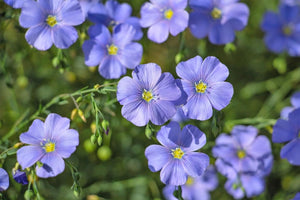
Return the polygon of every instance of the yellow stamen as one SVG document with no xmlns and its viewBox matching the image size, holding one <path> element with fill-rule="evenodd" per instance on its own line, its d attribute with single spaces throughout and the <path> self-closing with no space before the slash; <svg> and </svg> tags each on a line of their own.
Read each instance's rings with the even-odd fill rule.
<svg viewBox="0 0 300 200">
<path fill-rule="evenodd" d="M 189 186 L 190 186 L 194 183 L 194 179 L 192 177 L 188 176 L 188 178 L 185 184 Z"/>
<path fill-rule="evenodd" d="M 215 19 L 220 19 L 222 15 L 222 13 L 220 9 L 216 8 L 214 8 L 211 13 L 211 16 Z"/>
<path fill-rule="evenodd" d="M 200 81 L 199 82 L 198 84 L 195 83 L 196 92 L 199 93 L 205 93 L 205 92 L 207 88 L 207 86 L 204 82 Z"/>
<path fill-rule="evenodd" d="M 291 27 L 289 26 L 284 26 L 283 29 L 283 33 L 288 36 L 290 36 L 292 33 L 293 32 Z"/>
<path fill-rule="evenodd" d="M 110 55 L 116 55 L 118 51 L 118 47 L 113 44 L 111 44 L 111 45 L 107 47 L 108 53 Z"/>
<path fill-rule="evenodd" d="M 53 152 L 55 149 L 55 143 L 49 142 L 45 144 L 44 147 L 44 148 L 47 154 L 48 153 Z"/>
<path fill-rule="evenodd" d="M 142 95 L 142 98 L 146 101 L 148 102 L 152 100 L 153 99 L 153 95 L 152 95 L 151 91 L 148 91 L 144 89 L 144 91 Z"/>
<path fill-rule="evenodd" d="M 48 15 L 47 19 L 46 20 L 47 24 L 52 27 L 56 25 L 57 23 L 56 17 L 51 15 Z"/>
<path fill-rule="evenodd" d="M 165 18 L 169 20 L 172 18 L 174 13 L 173 12 L 171 9 L 169 9 L 165 11 L 164 14 Z"/>
<path fill-rule="evenodd" d="M 246 152 L 243 150 L 238 150 L 237 153 L 237 155 L 239 159 L 243 159 L 246 155 Z"/>
<path fill-rule="evenodd" d="M 172 154 L 174 158 L 179 159 L 181 159 L 184 154 L 184 152 L 179 148 L 174 149 L 176 150 L 172 150 Z"/>
</svg>

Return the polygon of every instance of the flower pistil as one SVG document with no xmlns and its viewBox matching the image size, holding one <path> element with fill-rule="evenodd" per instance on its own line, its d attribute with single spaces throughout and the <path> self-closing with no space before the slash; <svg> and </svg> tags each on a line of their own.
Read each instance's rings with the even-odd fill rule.
<svg viewBox="0 0 300 200">
<path fill-rule="evenodd" d="M 55 149 L 55 143 L 51 142 L 47 142 L 44 146 L 43 148 L 45 149 L 46 153 L 49 153 L 54 151 Z"/>
<path fill-rule="evenodd" d="M 204 82 L 200 81 L 198 82 L 200 83 L 195 83 L 195 88 L 197 93 L 205 93 L 205 92 L 207 88 L 207 86 Z"/>
<path fill-rule="evenodd" d="M 184 154 L 184 152 L 180 149 L 182 148 L 177 148 L 174 150 L 172 150 L 172 154 L 174 158 L 179 159 L 181 159 Z"/>
<path fill-rule="evenodd" d="M 48 15 L 48 16 L 46 20 L 47 24 L 52 27 L 54 27 L 57 23 L 56 17 L 52 15 Z"/>
<path fill-rule="evenodd" d="M 118 47 L 113 44 L 109 45 L 111 46 L 107 46 L 107 50 L 109 55 L 117 55 L 118 51 Z"/>
<path fill-rule="evenodd" d="M 149 102 L 153 99 L 153 95 L 151 91 L 147 91 L 145 88 L 144 91 L 142 95 L 142 97 L 145 101 Z"/>
<path fill-rule="evenodd" d="M 166 19 L 170 20 L 173 16 L 174 13 L 173 13 L 172 9 L 168 9 L 164 11 L 164 15 Z"/>
<path fill-rule="evenodd" d="M 214 19 L 220 19 L 222 15 L 222 14 L 221 10 L 215 7 L 216 8 L 213 8 L 212 12 L 211 10 L 211 15 L 213 18 Z"/>
</svg>

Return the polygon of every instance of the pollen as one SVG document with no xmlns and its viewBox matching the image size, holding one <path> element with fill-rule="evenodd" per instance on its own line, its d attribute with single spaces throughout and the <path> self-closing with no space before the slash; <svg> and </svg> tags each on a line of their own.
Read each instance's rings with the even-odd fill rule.
<svg viewBox="0 0 300 200">
<path fill-rule="evenodd" d="M 174 158 L 179 159 L 181 159 L 184 154 L 184 152 L 179 148 L 174 149 L 176 150 L 172 150 L 172 154 Z"/>
<path fill-rule="evenodd" d="M 197 93 L 205 93 L 205 92 L 207 88 L 207 86 L 204 82 L 200 81 L 198 82 L 200 83 L 195 83 L 195 88 Z"/>
<path fill-rule="evenodd" d="M 142 97 L 145 101 L 149 102 L 153 99 L 153 95 L 151 91 L 148 91 L 144 89 L 144 91 L 142 95 Z"/>
<path fill-rule="evenodd" d="M 212 12 L 211 13 L 211 17 L 212 15 L 213 19 L 220 19 L 222 15 L 222 14 L 221 10 L 217 8 L 213 8 Z"/>
<path fill-rule="evenodd" d="M 185 184 L 189 186 L 193 185 L 194 181 L 194 179 L 192 177 L 188 176 L 188 178 Z"/>
<path fill-rule="evenodd" d="M 164 15 L 166 19 L 170 20 L 173 16 L 174 13 L 173 12 L 171 9 L 168 9 L 164 11 Z"/>
<path fill-rule="evenodd" d="M 292 28 L 289 26 L 284 26 L 282 30 L 284 34 L 284 35 L 289 36 L 291 35 L 293 31 L 292 32 Z"/>
<path fill-rule="evenodd" d="M 246 152 L 243 150 L 238 150 L 237 153 L 237 155 L 239 159 L 243 159 L 246 155 Z"/>
<path fill-rule="evenodd" d="M 47 24 L 52 27 L 56 25 L 57 23 L 56 17 L 51 15 L 48 15 L 47 19 L 46 20 Z"/>
<path fill-rule="evenodd" d="M 107 46 L 107 50 L 109 55 L 116 55 L 118 52 L 118 47 L 113 44 L 109 45 L 111 46 Z"/>
<path fill-rule="evenodd" d="M 55 143 L 51 142 L 47 142 L 44 146 L 43 148 L 45 149 L 46 153 L 49 153 L 54 151 L 55 149 Z"/>
</svg>

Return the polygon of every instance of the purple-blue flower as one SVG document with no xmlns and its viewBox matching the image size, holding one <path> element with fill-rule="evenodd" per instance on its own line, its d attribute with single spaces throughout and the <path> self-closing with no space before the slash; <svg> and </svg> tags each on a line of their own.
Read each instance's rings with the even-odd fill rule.
<svg viewBox="0 0 300 200">
<path fill-rule="evenodd" d="M 37 164 L 36 168 L 36 172 L 37 176 L 44 178 L 56 176 L 64 171 L 65 165 L 63 158 L 69 158 L 76 149 L 76 147 L 79 143 L 79 136 L 77 131 L 69 128 L 70 124 L 70 120 L 61 116 L 57 114 L 53 113 L 49 114 L 44 122 L 38 119 L 34 120 L 28 131 L 20 135 L 20 141 L 28 145 L 20 148 L 17 152 L 17 159 L 23 170 L 24 168 L 30 167 L 39 161 L 42 164 Z"/>
<path fill-rule="evenodd" d="M 181 131 L 180 126 L 177 122 L 171 122 L 167 125 L 162 127 L 157 134 L 157 140 L 163 145 L 151 145 L 147 147 L 145 151 L 145 155 L 148 160 L 148 166 L 151 171 L 154 172 L 161 170 L 160 174 L 160 178 L 162 182 L 166 184 L 175 186 L 184 185 L 187 181 L 189 176 L 194 178 L 202 175 L 208 166 L 209 164 L 209 158 L 205 153 L 194 152 L 204 146 L 206 142 L 206 138 L 205 134 L 196 127 L 192 125 L 186 125 Z"/>
<path fill-rule="evenodd" d="M 141 14 L 140 25 L 145 28 L 149 27 L 148 33 L 148 38 L 153 41 L 157 43 L 161 43 L 167 40 L 169 33 L 174 36 L 175 36 L 186 29 L 188 25 L 188 20 L 189 16 L 185 9 L 187 5 L 187 0 L 150 0 L 150 2 L 144 3 L 142 7 L 140 12 Z"/>
<path fill-rule="evenodd" d="M 273 159 L 270 142 L 266 136 L 257 136 L 258 131 L 255 127 L 238 125 L 233 128 L 232 135 L 222 134 L 217 137 L 215 146 L 213 149 L 213 154 L 217 159 L 215 164 L 219 172 L 228 178 L 228 180 L 225 185 L 226 190 L 236 199 L 244 197 L 246 195 L 248 198 L 259 194 L 264 191 L 264 177 L 270 173 L 273 165 Z"/>
<path fill-rule="evenodd" d="M 0 168 L 0 192 L 6 190 L 9 186 L 9 177 L 6 171 L 2 168 Z"/>
<path fill-rule="evenodd" d="M 286 50 L 290 56 L 300 56 L 300 7 L 291 5 L 281 4 L 279 8 L 279 13 L 269 12 L 265 14 L 262 22 L 261 27 L 265 34 L 264 40 L 266 45 L 272 52 L 276 53 L 280 53 Z"/>
<path fill-rule="evenodd" d="M 233 95 L 233 88 L 231 84 L 225 81 L 229 74 L 227 67 L 223 64 L 216 58 L 211 56 L 203 60 L 199 55 L 184 62 L 179 63 L 176 68 L 176 71 L 181 80 L 184 92 L 188 95 L 187 102 L 183 107 L 185 113 L 190 119 L 205 120 L 209 119 L 213 113 L 213 107 L 217 110 L 221 110 L 228 105 Z"/>
<path fill-rule="evenodd" d="M 99 70 L 100 75 L 107 79 L 115 79 L 119 78 L 126 73 L 126 68 L 132 69 L 136 67 L 140 62 L 142 57 L 143 51 L 142 45 L 138 43 L 132 41 L 135 34 L 135 29 L 131 26 L 127 24 L 122 24 L 117 26 L 114 30 L 112 36 L 106 26 L 101 25 L 97 25 L 90 27 L 88 31 L 90 38 L 89 40 L 85 41 L 82 47 L 85 57 L 85 64 L 89 66 L 95 66 L 99 65 L 98 72 Z"/>
<path fill-rule="evenodd" d="M 176 105 L 175 101 L 181 97 L 181 90 L 177 85 L 173 76 L 169 72 L 162 73 L 159 65 L 152 63 L 137 66 L 132 73 L 132 78 L 128 77 L 124 77 L 119 81 L 117 89 L 117 98 L 121 105 L 123 105 L 121 113 L 122 112 L 123 117 L 137 126 L 145 126 L 150 121 L 156 125 L 162 125 L 172 117 L 176 112 Z"/>
<path fill-rule="evenodd" d="M 28 0 L 4 0 L 5 3 L 14 8 L 21 8 L 22 7 L 24 2 Z"/>
<path fill-rule="evenodd" d="M 97 4 L 90 8 L 88 15 L 88 19 L 97 24 L 101 24 L 106 26 L 109 27 L 109 26 L 116 27 L 116 25 L 123 24 L 128 24 L 133 26 L 135 30 L 135 34 L 133 38 L 135 40 L 139 40 L 142 38 L 143 34 L 139 21 L 140 20 L 136 17 L 131 17 L 132 11 L 132 9 L 130 5 L 126 3 L 123 3 L 119 4 L 118 1 L 114 0 L 108 0 L 104 5 L 100 3 Z"/>
<path fill-rule="evenodd" d="M 286 119 L 288 119 L 289 112 L 290 113 L 297 108 L 300 108 L 300 92 L 297 92 L 293 94 L 291 98 L 291 102 L 292 106 L 285 107 L 282 109 L 280 114 L 281 118 Z"/>
<path fill-rule="evenodd" d="M 247 5 L 243 3 L 239 3 L 238 0 L 190 0 L 189 4 L 192 9 L 189 20 L 189 27 L 193 35 L 197 38 L 203 38 L 207 36 L 211 43 L 220 45 L 228 43 L 233 41 L 235 37 L 235 31 L 240 31 L 245 28 L 248 22 L 249 12 Z"/>
<path fill-rule="evenodd" d="M 300 165 L 300 159 L 299 155 L 300 149 L 300 108 L 294 110 L 294 111 L 290 113 L 287 120 L 281 119 L 279 119 L 276 123 L 273 128 L 272 141 L 275 143 L 283 143 L 288 142 L 281 150 L 280 154 L 281 158 L 287 159 L 292 165 Z"/>
<path fill-rule="evenodd" d="M 15 181 L 19 183 L 24 185 L 28 184 L 28 181 L 26 173 L 23 171 L 17 170 L 13 170 L 13 177 Z"/>
<path fill-rule="evenodd" d="M 90 10 L 91 9 L 98 5 L 99 1 L 100 0 L 79 0 L 80 5 L 84 16 L 85 18 L 87 17 Z"/>
<path fill-rule="evenodd" d="M 189 177 L 188 176 L 187 182 L 183 185 L 181 186 L 182 190 L 182 197 L 186 200 L 209 200 L 210 198 L 210 194 L 209 192 L 213 190 L 217 187 L 218 183 L 218 178 L 215 170 L 213 166 L 209 166 L 205 172 L 200 176 L 195 178 Z M 173 194 L 176 188 L 176 186 L 168 185 L 162 190 L 164 195 L 167 200 L 177 200 L 177 198 L 175 198 Z"/>
<path fill-rule="evenodd" d="M 292 200 L 300 200 L 300 192 L 298 192 Z"/>
<path fill-rule="evenodd" d="M 72 0 L 40 0 L 36 1 L 32 0 L 27 0 L 29 1 L 24 2 L 19 20 L 21 26 L 25 28 L 29 28 L 26 33 L 25 37 L 28 43 L 37 49 L 42 51 L 47 50 L 54 44 L 57 48 L 64 49 L 68 48 L 76 41 L 78 37 L 77 30 L 73 26 L 83 23 L 84 19 L 79 2 Z"/>
</svg>

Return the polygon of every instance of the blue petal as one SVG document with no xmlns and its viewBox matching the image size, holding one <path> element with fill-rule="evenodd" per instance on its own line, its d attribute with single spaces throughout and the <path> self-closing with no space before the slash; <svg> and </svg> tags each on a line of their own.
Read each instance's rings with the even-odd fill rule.
<svg viewBox="0 0 300 200">
<path fill-rule="evenodd" d="M 300 108 L 298 108 L 296 109 L 289 114 L 289 118 L 288 120 L 292 126 L 294 130 L 298 131 L 299 133 L 300 127 L 300 122 L 299 124 L 300 118 Z"/>
<path fill-rule="evenodd" d="M 178 10 L 182 10 L 186 8 L 188 2 L 186 1 L 188 0 L 175 0 L 177 1 L 172 1 L 172 9 Z"/>
<path fill-rule="evenodd" d="M 271 32 L 267 34 L 264 39 L 265 43 L 270 50 L 276 53 L 280 53 L 281 52 L 287 48 L 286 39 L 281 33 L 273 32 Z"/>
<path fill-rule="evenodd" d="M 51 33 L 51 29 L 47 26 L 49 25 L 42 24 L 44 25 L 40 25 L 32 27 L 26 32 L 25 37 L 28 43 L 36 48 L 36 49 L 44 51 L 49 49 L 52 45 L 53 43 Z"/>
<path fill-rule="evenodd" d="M 300 92 L 297 92 L 293 94 L 291 98 L 291 104 L 296 108 L 300 108 Z"/>
<path fill-rule="evenodd" d="M 211 20 L 209 14 L 195 11 L 193 11 L 190 13 L 189 20 L 189 27 L 191 32 L 193 36 L 199 39 L 207 36 L 210 28 Z"/>
<path fill-rule="evenodd" d="M 22 167 L 23 170 L 28 167 L 30 167 L 35 163 L 41 159 L 45 154 L 45 152 L 42 147 L 38 146 L 23 146 L 25 147 L 21 147 L 17 152 L 17 160 Z"/>
<path fill-rule="evenodd" d="M 199 149 L 203 147 L 206 143 L 206 135 L 200 130 L 195 126 L 191 125 L 186 125 L 182 130 L 182 132 L 179 137 L 179 141 L 178 144 L 183 147 L 184 147 L 184 150 L 189 152 L 198 150 Z"/>
<path fill-rule="evenodd" d="M 125 48 L 126 45 L 131 43 L 135 35 L 135 31 L 134 27 L 128 24 L 120 24 L 114 28 L 114 33 L 112 37 L 112 40 L 115 45 L 122 48 Z"/>
<path fill-rule="evenodd" d="M 276 123 L 273 128 L 272 141 L 276 143 L 281 143 L 289 141 L 297 137 L 297 131 L 293 130 L 293 129 L 288 121 L 280 119 L 276 122 Z"/>
<path fill-rule="evenodd" d="M 295 22 L 299 22 L 299 17 L 300 11 L 298 6 L 290 6 L 286 4 L 281 4 L 279 8 L 279 11 L 281 18 L 286 24 Z"/>
<path fill-rule="evenodd" d="M 235 168 L 234 168 L 230 165 L 229 164 L 229 163 L 224 162 L 224 160 L 220 158 L 218 158 L 215 163 L 216 166 L 218 170 L 218 172 L 230 179 L 235 179 L 238 175 L 238 173 Z"/>
<path fill-rule="evenodd" d="M 288 106 L 290 107 L 285 107 L 281 110 L 280 115 L 281 118 L 287 120 L 288 119 L 288 115 L 294 110 L 294 107 L 292 107 Z"/>
<path fill-rule="evenodd" d="M 171 73 L 166 72 L 162 74 L 160 79 L 156 85 L 153 89 L 154 94 L 155 93 L 157 92 L 159 96 L 159 100 L 174 101 L 180 98 L 181 96 L 181 92 L 179 86 L 178 88 L 174 78 Z"/>
<path fill-rule="evenodd" d="M 21 134 L 20 137 L 20 141 L 26 144 L 32 144 L 39 145 L 42 140 L 46 138 L 49 138 L 50 134 L 48 134 L 48 132 L 44 130 L 44 124 L 41 120 L 37 119 L 35 119 L 27 132 Z"/>
<path fill-rule="evenodd" d="M 200 0 L 190 0 L 189 2 L 189 6 L 193 8 L 193 9 L 197 8 L 197 9 L 201 8 L 207 10 L 212 10 L 214 5 L 213 2 L 213 0 L 204 0 L 198 1 Z"/>
<path fill-rule="evenodd" d="M 234 40 L 235 36 L 234 30 L 233 29 L 231 25 L 227 23 L 223 25 L 218 22 L 216 22 L 212 24 L 208 37 L 209 37 L 209 41 L 214 44 L 220 45 L 232 42 Z"/>
<path fill-rule="evenodd" d="M 249 9 L 246 4 L 240 3 L 234 3 L 227 6 L 225 6 L 222 10 L 222 15 L 221 24 L 230 23 L 234 29 L 235 30 L 241 30 L 247 25 L 249 16 Z"/>
<path fill-rule="evenodd" d="M 151 3 L 161 8 L 167 7 L 169 3 L 169 1 L 167 0 L 150 0 Z"/>
<path fill-rule="evenodd" d="M 181 32 L 182 32 L 187 28 L 188 24 L 189 14 L 185 10 L 182 10 L 174 12 L 173 16 L 170 21 L 170 33 L 174 36 L 175 36 Z"/>
<path fill-rule="evenodd" d="M 203 153 L 193 152 L 189 152 L 182 157 L 182 164 L 185 171 L 189 176 L 196 177 L 202 175 L 208 166 L 209 164 L 209 156 Z"/>
<path fill-rule="evenodd" d="M 189 81 L 193 83 L 199 82 L 201 78 L 201 72 L 203 59 L 199 56 L 197 56 L 195 57 L 183 62 L 180 62 L 176 67 L 176 71 L 177 75 L 181 78 Z"/>
<path fill-rule="evenodd" d="M 9 186 L 9 177 L 6 171 L 2 168 L 0 168 L 0 191 L 2 191 L 6 190 Z"/>
<path fill-rule="evenodd" d="M 111 41 L 111 36 L 109 31 L 108 28 L 102 25 L 93 25 L 95 26 L 91 26 L 88 30 L 88 33 L 91 39 L 94 39 L 96 43 L 106 48 L 106 47 Z"/>
<path fill-rule="evenodd" d="M 73 129 L 69 129 L 65 131 L 60 133 L 60 136 L 57 136 L 56 140 L 55 141 L 55 150 L 59 156 L 60 155 L 63 158 L 67 158 L 76 150 L 76 146 L 78 146 L 79 142 L 79 135 L 77 131 Z"/>
<path fill-rule="evenodd" d="M 161 128 L 158 132 L 156 137 L 159 142 L 164 146 L 170 149 L 174 149 L 178 146 L 177 141 L 178 143 L 178 139 L 181 133 L 180 125 L 176 122 L 171 122 L 167 125 L 162 127 Z"/>
<path fill-rule="evenodd" d="M 62 133 L 66 130 L 69 129 L 70 124 L 70 120 L 68 118 L 62 117 L 60 115 L 53 113 L 52 113 L 47 116 L 47 117 L 44 124 L 45 131 L 49 134 L 51 138 L 45 138 L 55 140 L 60 138 Z"/>
<path fill-rule="evenodd" d="M 176 107 L 173 102 L 166 100 L 160 100 L 156 101 L 150 102 L 149 109 L 149 113 L 151 122 L 156 125 L 161 125 L 163 124 L 174 116 L 176 112 Z"/>
<path fill-rule="evenodd" d="M 129 103 L 134 102 L 141 100 L 142 100 L 142 93 L 143 89 L 140 86 L 136 81 L 129 77 L 123 77 L 119 82 L 117 88 L 117 98 L 121 105 L 125 105 Z"/>
<path fill-rule="evenodd" d="M 240 187 L 234 187 L 234 185 L 239 185 L 240 183 L 238 179 L 228 179 L 226 183 L 225 184 L 225 188 L 229 194 L 231 194 L 235 199 L 239 199 L 243 198 L 245 194 L 244 193 L 242 188 Z"/>
<path fill-rule="evenodd" d="M 89 66 L 94 66 L 99 65 L 102 59 L 107 55 L 107 51 L 106 47 L 104 47 L 96 43 L 96 41 L 92 40 L 88 40 L 83 43 L 82 48 L 84 53 L 85 59 L 85 64 Z"/>
<path fill-rule="evenodd" d="M 256 176 L 246 175 L 242 175 L 240 179 L 244 189 L 245 189 L 246 195 L 249 198 L 260 194 L 264 191 L 265 185 L 264 180 L 261 178 Z"/>
<path fill-rule="evenodd" d="M 157 7 L 150 3 L 147 2 L 142 5 L 140 13 L 141 13 L 140 25 L 145 28 L 148 27 L 149 27 L 157 23 L 163 19 L 163 16 L 161 11 Z"/>
<path fill-rule="evenodd" d="M 232 132 L 232 134 L 236 139 L 238 142 L 240 147 L 244 149 L 250 145 L 255 141 L 258 131 L 255 127 L 251 126 L 236 125 L 238 126 L 234 126 L 231 132 Z"/>
<path fill-rule="evenodd" d="M 173 101 L 173 102 L 176 106 L 180 106 L 180 109 L 178 110 L 182 110 L 178 112 L 182 113 L 181 112 L 183 113 L 182 107 L 181 106 L 185 104 L 186 104 L 187 100 L 187 96 L 188 97 L 186 93 L 183 89 L 182 83 L 180 79 L 176 79 L 175 81 L 178 88 L 180 89 L 181 95 L 176 101 Z"/>
<path fill-rule="evenodd" d="M 60 156 L 55 153 L 57 152 L 53 152 L 51 153 L 47 153 L 41 160 L 41 161 L 43 164 L 43 166 L 41 167 L 37 166 L 36 168 L 36 172 L 37 176 L 43 178 L 54 177 L 63 172 L 65 167 L 65 165 L 64 161 Z"/>
<path fill-rule="evenodd" d="M 117 79 L 119 78 L 126 73 L 126 69 L 124 65 L 120 62 L 116 54 L 111 56 L 108 56 L 104 57 L 100 64 L 98 71 L 99 71 L 100 75 L 107 79 Z"/>
<path fill-rule="evenodd" d="M 93 22 L 97 24 L 102 24 L 106 26 L 109 26 L 112 19 L 109 17 L 108 12 L 106 8 L 103 4 L 99 3 L 90 8 L 88 15 L 88 19 Z"/>
<path fill-rule="evenodd" d="M 167 20 L 163 20 L 157 23 L 152 25 L 148 30 L 147 35 L 149 39 L 157 43 L 162 43 L 166 41 L 168 37 L 169 33 L 169 27 L 170 25 L 168 21 Z"/>
<path fill-rule="evenodd" d="M 281 158 L 285 158 L 286 159 L 293 165 L 300 165 L 300 159 L 299 155 L 300 149 L 300 138 L 293 140 L 284 146 L 281 150 L 280 154 Z"/>
<path fill-rule="evenodd" d="M 145 64 L 139 65 L 137 66 L 132 73 L 132 77 L 141 84 L 142 87 L 148 91 L 153 89 L 157 83 L 161 76 L 161 67 L 154 63 L 147 63 L 149 64 Z"/>
<path fill-rule="evenodd" d="M 122 107 L 121 114 L 122 112 L 123 117 L 137 126 L 145 126 L 149 121 L 149 117 L 148 104 L 144 101 L 140 99 L 140 100 L 135 101 L 128 103 Z"/>
<path fill-rule="evenodd" d="M 122 22 L 123 23 L 131 16 L 132 10 L 131 6 L 130 5 L 126 3 L 121 3 L 123 4 L 120 4 L 116 7 L 113 18 L 118 22 Z M 109 0 L 108 2 L 105 4 L 108 4 Z"/>
<path fill-rule="evenodd" d="M 216 82 L 218 83 L 211 84 L 207 90 L 207 96 L 212 105 L 216 110 L 220 110 L 226 107 L 230 102 L 232 98 L 233 94 L 233 87 L 230 83 L 226 82 Z"/>
<path fill-rule="evenodd" d="M 38 2 L 42 8 L 44 10 L 48 13 L 57 13 L 58 10 L 59 12 L 59 8 L 60 10 L 65 0 L 55 0 L 57 1 L 49 0 L 39 0 Z"/>
<path fill-rule="evenodd" d="M 163 188 L 163 192 L 162 190 L 164 197 L 168 200 L 178 200 L 173 194 L 176 188 L 176 186 L 168 185 L 167 185 Z"/>
<path fill-rule="evenodd" d="M 223 64 L 217 58 L 213 56 L 210 56 L 205 58 L 200 68 L 201 68 L 201 78 L 204 82 L 209 84 L 211 83 L 223 81 L 228 77 L 229 73 L 229 71 L 227 67 Z"/>
<path fill-rule="evenodd" d="M 33 1 L 26 1 L 23 6 L 22 9 L 19 19 L 19 22 L 22 27 L 27 28 L 38 25 L 44 23 L 44 21 L 46 17 L 45 15 L 39 6 L 37 2 Z M 24 0 L 20 0 L 22 1 Z"/>
<path fill-rule="evenodd" d="M 143 48 L 141 44 L 137 43 L 131 43 L 127 45 L 122 50 L 121 48 L 119 56 L 119 60 L 122 64 L 128 68 L 133 69 L 139 64 L 140 64 L 142 58 L 143 52 Z"/>
<path fill-rule="evenodd" d="M 261 24 L 261 27 L 263 31 L 269 32 L 273 31 L 277 31 L 281 30 L 282 26 L 282 25 L 280 21 L 279 16 L 277 13 L 270 12 L 266 12 L 264 15 L 263 20 Z"/>
<path fill-rule="evenodd" d="M 186 115 L 191 119 L 195 119 L 203 121 L 204 120 L 206 120 L 212 117 L 213 112 L 211 103 L 210 102 L 206 95 L 195 94 L 192 98 L 188 99 L 188 100 L 187 104 L 183 106 L 183 109 L 186 109 L 187 111 Z"/>
<path fill-rule="evenodd" d="M 60 15 L 62 20 L 61 22 L 65 25 L 71 26 L 75 26 L 80 24 L 84 22 L 84 15 L 82 12 L 81 7 L 78 1 L 70 0 L 65 0 L 62 6 L 60 11 L 61 15 Z"/>
<path fill-rule="evenodd" d="M 160 145 L 151 145 L 147 147 L 145 151 L 145 155 L 148 160 L 148 166 L 151 171 L 154 172 L 158 171 L 164 166 L 171 160 L 172 160 L 172 155 L 169 149 Z"/>
<path fill-rule="evenodd" d="M 185 184 L 185 183 L 187 180 L 187 175 L 183 167 L 181 160 L 177 159 L 173 159 L 172 161 L 167 163 L 162 169 L 160 175 L 161 181 L 165 184 L 173 185 L 177 186 Z"/>
<path fill-rule="evenodd" d="M 247 154 L 251 155 L 253 158 L 258 159 L 268 155 L 272 153 L 271 149 L 271 145 L 267 137 L 265 136 L 258 136 L 255 140 L 247 150 Z"/>
<path fill-rule="evenodd" d="M 139 18 L 135 17 L 131 17 L 127 19 L 124 23 L 126 23 L 133 26 L 135 30 L 135 34 L 133 38 L 133 40 L 139 40 L 141 39 L 143 35 L 142 28 L 141 28 L 139 20 L 140 20 Z"/>
<path fill-rule="evenodd" d="M 62 26 L 56 25 L 56 26 L 52 28 L 53 32 L 53 37 L 54 43 L 57 48 L 65 49 L 70 47 L 73 43 L 75 43 L 78 37 L 77 31 L 74 27 L 70 26 Z"/>
</svg>

